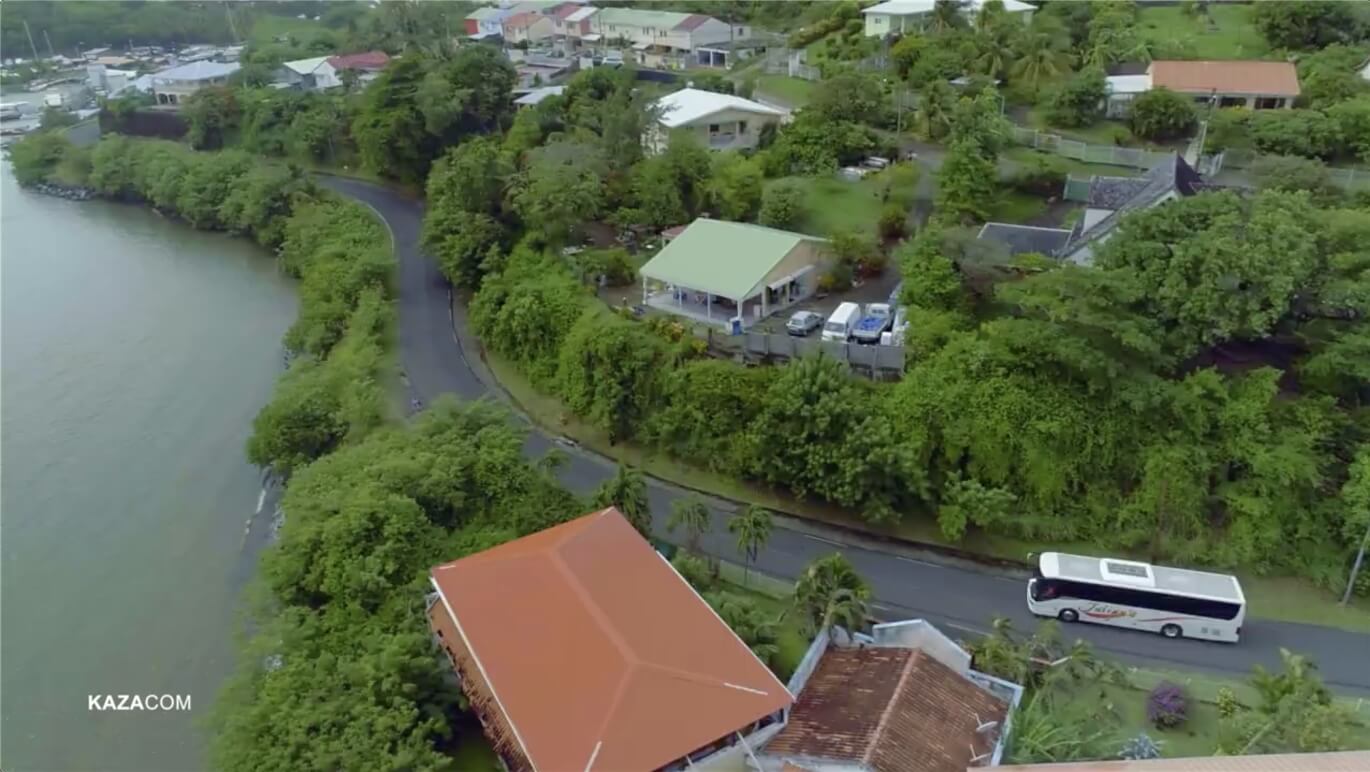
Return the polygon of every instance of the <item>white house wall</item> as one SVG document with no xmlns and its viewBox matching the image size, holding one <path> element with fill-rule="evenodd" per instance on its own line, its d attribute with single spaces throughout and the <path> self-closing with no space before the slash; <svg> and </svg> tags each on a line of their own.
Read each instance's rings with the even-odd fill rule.
<svg viewBox="0 0 1370 772">
<path fill-rule="evenodd" d="M 755 148 L 759 141 L 762 126 L 768 123 L 779 123 L 780 116 L 756 113 L 740 110 L 730 109 L 720 111 L 681 127 L 674 131 L 685 130 L 694 133 L 704 147 L 717 150 Z M 718 124 L 723 134 L 740 121 L 747 122 L 746 131 L 739 134 L 726 146 L 712 142 L 709 130 L 709 125 Z"/>
</svg>

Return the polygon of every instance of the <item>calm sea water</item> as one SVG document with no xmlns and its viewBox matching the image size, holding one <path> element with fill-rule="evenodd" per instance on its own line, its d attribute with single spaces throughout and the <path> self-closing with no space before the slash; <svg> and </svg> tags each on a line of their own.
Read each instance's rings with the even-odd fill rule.
<svg viewBox="0 0 1370 772">
<path fill-rule="evenodd" d="M 201 724 L 233 662 L 242 588 L 252 573 L 256 549 L 243 530 L 258 506 L 260 480 L 242 452 L 254 413 L 267 401 L 282 365 L 280 339 L 295 315 L 294 291 L 267 254 L 244 240 L 201 233 L 138 207 L 99 202 L 71 202 L 21 191 L 4 163 L 0 178 L 0 675 L 0 766 L 5 770 L 191 770 L 204 768 L 206 737 Z M 189 712 L 90 712 L 88 694 L 189 694 Z"/>
</svg>

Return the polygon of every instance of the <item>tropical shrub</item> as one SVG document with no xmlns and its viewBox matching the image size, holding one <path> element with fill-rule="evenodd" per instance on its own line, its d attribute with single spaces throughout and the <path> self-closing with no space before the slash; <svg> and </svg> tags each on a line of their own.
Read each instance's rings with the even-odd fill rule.
<svg viewBox="0 0 1370 772">
<path fill-rule="evenodd" d="M 1183 687 L 1164 680 L 1150 691 L 1147 698 L 1146 709 L 1148 720 L 1158 728 L 1169 729 L 1183 725 L 1188 719 L 1188 699 Z"/>
</svg>

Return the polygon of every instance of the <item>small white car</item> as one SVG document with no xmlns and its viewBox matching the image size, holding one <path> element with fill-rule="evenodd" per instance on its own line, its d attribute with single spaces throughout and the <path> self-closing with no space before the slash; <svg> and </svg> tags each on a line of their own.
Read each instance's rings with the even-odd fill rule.
<svg viewBox="0 0 1370 772">
<path fill-rule="evenodd" d="M 798 311 L 791 316 L 786 325 L 787 333 L 793 336 L 804 337 L 821 327 L 824 317 L 811 311 Z"/>
</svg>

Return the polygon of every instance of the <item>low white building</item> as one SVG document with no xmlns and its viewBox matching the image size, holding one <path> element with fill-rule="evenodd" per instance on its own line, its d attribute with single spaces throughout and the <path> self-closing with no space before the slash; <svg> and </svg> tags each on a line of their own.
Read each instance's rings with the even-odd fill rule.
<svg viewBox="0 0 1370 772">
<path fill-rule="evenodd" d="M 755 148 L 758 144 L 762 127 L 768 124 L 778 124 L 787 115 L 784 111 L 738 96 L 691 88 L 687 88 L 662 97 L 654 104 L 660 111 L 657 125 L 648 139 L 648 145 L 655 153 L 663 150 L 668 142 L 670 134 L 681 129 L 694 133 L 703 145 L 714 150 L 735 150 Z"/>
<path fill-rule="evenodd" d="M 277 71 L 275 82 L 307 91 L 318 91 L 340 86 L 341 82 L 335 69 L 329 61 L 329 55 L 285 62 Z"/>
<path fill-rule="evenodd" d="M 922 30 L 935 8 L 935 0 L 889 0 L 862 10 L 865 21 L 865 35 L 878 37 Z M 1022 14 L 1025 20 L 1035 9 L 1033 5 L 1018 0 L 1003 0 L 1004 9 L 1009 13 Z M 963 14 L 974 15 L 982 8 L 987 0 L 970 0 L 962 5 Z"/>
<path fill-rule="evenodd" d="M 178 104 L 201 89 L 211 86 L 225 85 L 230 77 L 240 69 L 240 65 L 236 63 L 222 63 L 201 60 L 169 68 L 153 74 L 151 78 L 152 90 L 158 104 Z"/>
</svg>

